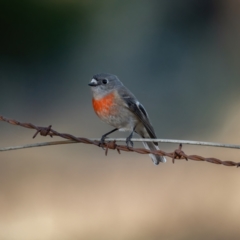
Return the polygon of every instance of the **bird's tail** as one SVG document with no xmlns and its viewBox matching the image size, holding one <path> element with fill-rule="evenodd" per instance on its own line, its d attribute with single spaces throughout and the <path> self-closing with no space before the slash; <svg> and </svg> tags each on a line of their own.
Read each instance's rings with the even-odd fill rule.
<svg viewBox="0 0 240 240">
<path fill-rule="evenodd" d="M 166 162 L 166 158 L 163 156 L 156 155 L 152 154 L 149 154 L 150 157 L 155 165 L 157 165 L 161 162 L 165 163 Z M 143 142 L 144 147 L 149 150 L 153 151 L 158 150 L 160 150 L 159 147 L 152 142 Z"/>
<path fill-rule="evenodd" d="M 135 132 L 141 136 L 143 138 L 156 138 L 156 135 L 154 134 L 152 134 L 152 137 L 150 137 L 148 132 L 147 131 L 143 126 L 139 125 L 135 130 Z M 161 150 L 158 147 L 158 143 L 156 142 L 142 142 L 145 148 L 151 151 Z M 149 154 L 150 157 L 155 165 L 157 165 L 161 162 L 164 163 L 166 162 L 166 158 L 163 156 L 151 154 Z"/>
</svg>

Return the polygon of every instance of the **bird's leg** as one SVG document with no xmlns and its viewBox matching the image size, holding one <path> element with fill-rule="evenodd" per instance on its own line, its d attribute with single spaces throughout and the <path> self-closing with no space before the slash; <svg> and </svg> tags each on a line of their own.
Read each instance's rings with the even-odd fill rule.
<svg viewBox="0 0 240 240">
<path fill-rule="evenodd" d="M 106 137 L 110 134 L 118 130 L 118 128 L 113 129 L 112 131 L 105 133 L 107 134 L 102 135 L 99 145 L 100 146 L 102 146 L 104 144 L 105 140 Z"/>
<path fill-rule="evenodd" d="M 131 140 L 133 136 L 133 134 L 135 130 L 133 130 L 130 135 L 126 138 L 126 143 L 128 147 L 133 147 L 134 144 L 133 143 Z M 134 129 L 135 129 L 135 128 L 134 127 Z"/>
</svg>

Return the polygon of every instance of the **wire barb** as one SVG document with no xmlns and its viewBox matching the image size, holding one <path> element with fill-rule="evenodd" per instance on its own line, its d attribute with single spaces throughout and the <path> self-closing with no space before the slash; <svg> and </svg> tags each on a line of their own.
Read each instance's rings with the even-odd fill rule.
<svg viewBox="0 0 240 240">
<path fill-rule="evenodd" d="M 47 126 L 49 127 L 39 127 L 33 137 L 34 138 L 40 133 L 41 136 L 45 136 L 50 135 L 48 136 L 53 137 L 51 133 L 50 133 L 52 125 Z"/>
<path fill-rule="evenodd" d="M 179 147 L 179 148 L 174 151 L 174 155 L 172 159 L 172 163 L 174 164 L 175 163 L 175 159 L 181 159 L 185 158 L 187 162 L 188 160 L 187 156 L 182 150 L 182 145 L 180 142 Z"/>
<path fill-rule="evenodd" d="M 108 148 L 109 149 L 115 150 L 117 146 L 116 141 L 109 141 L 111 142 L 106 142 L 104 143 L 105 147 L 105 154 L 107 157 L 108 152 Z"/>
<path fill-rule="evenodd" d="M 109 141 L 112 139 L 107 139 L 108 141 L 104 143 L 103 147 L 104 147 L 106 157 L 109 149 L 113 150 L 117 150 L 119 154 L 123 151 L 130 152 L 135 152 L 141 154 L 153 154 L 161 156 L 166 156 L 171 158 L 173 163 L 175 163 L 175 160 L 180 160 L 185 159 L 186 161 L 190 160 L 197 161 L 204 161 L 215 164 L 220 164 L 224 166 L 233 166 L 240 167 L 240 162 L 238 163 L 231 161 L 223 161 L 219 159 L 215 158 L 205 158 L 201 156 L 195 155 L 189 155 L 185 154 L 182 150 L 182 143 L 180 143 L 178 148 L 173 152 L 169 153 L 159 150 L 155 151 L 151 151 L 147 149 L 143 148 L 137 148 L 129 147 L 126 145 L 120 145 L 116 144 L 117 140 L 123 140 L 121 139 L 116 139 Z M 22 123 L 18 121 L 12 119 L 8 119 L 0 115 L 0 121 L 3 121 L 13 125 L 17 125 L 23 127 L 37 130 L 33 137 L 34 138 L 40 133 L 41 136 L 51 136 L 49 137 L 57 136 L 68 140 L 66 141 L 56 141 L 48 142 L 44 143 L 30 144 L 23 146 L 9 147 L 5 148 L 1 148 L 0 151 L 14 150 L 33 147 L 48 146 L 57 145 L 62 144 L 77 143 L 91 144 L 97 146 L 101 143 L 101 140 L 91 139 L 79 137 L 76 137 L 70 134 L 64 133 L 60 133 L 52 129 L 52 124 L 47 127 L 42 127 L 36 126 L 30 123 Z M 235 148 L 240 149 L 240 146 L 236 145 L 225 144 L 213 143 L 201 142 L 185 141 L 181 140 L 187 144 L 191 144 L 209 146 L 224 147 Z M 176 144 L 177 140 L 165 140 L 165 141 L 161 139 L 161 142 L 171 142 Z M 156 141 L 160 139 L 142 139 L 145 141 L 149 141 L 152 140 Z M 132 141 L 136 141 L 133 138 Z"/>
</svg>

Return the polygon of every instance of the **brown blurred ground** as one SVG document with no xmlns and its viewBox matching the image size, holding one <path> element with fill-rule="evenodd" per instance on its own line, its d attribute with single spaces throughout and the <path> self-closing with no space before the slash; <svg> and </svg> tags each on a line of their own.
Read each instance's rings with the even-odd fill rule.
<svg viewBox="0 0 240 240">
<path fill-rule="evenodd" d="M 1 239 L 156 239 L 160 238 L 175 239 L 227 239 L 238 239 L 239 234 L 238 221 L 240 214 L 239 203 L 240 199 L 239 188 L 239 169 L 232 167 L 226 167 L 205 163 L 178 161 L 173 165 L 170 160 L 156 168 L 148 157 L 131 153 L 123 153 L 119 155 L 115 152 L 110 152 L 106 158 L 102 150 L 92 146 L 75 145 L 50 147 L 8 152 L 1 153 L 0 196 L 1 216 L 0 233 Z M 183 147 L 187 153 L 218 157 L 222 159 L 239 161 L 237 150 L 216 149 L 201 147 Z M 240 114 L 230 117 L 222 127 L 223 132 L 216 137 L 220 142 L 223 138 L 228 142 L 237 143 L 239 132 L 231 127 L 239 122 Z M 16 130 L 22 134 L 13 140 L 20 142 L 22 138 L 29 138 L 30 143 L 31 133 L 26 130 Z M 9 139 L 4 141 L 6 145 L 11 145 L 11 136 L 6 135 Z M 174 149 L 175 146 L 168 146 L 163 149 Z M 231 137 L 226 137 L 226 132 Z"/>
</svg>

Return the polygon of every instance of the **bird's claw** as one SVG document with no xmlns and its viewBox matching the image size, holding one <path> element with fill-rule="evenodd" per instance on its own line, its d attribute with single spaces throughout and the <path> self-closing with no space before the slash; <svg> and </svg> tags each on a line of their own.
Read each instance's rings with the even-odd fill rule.
<svg viewBox="0 0 240 240">
<path fill-rule="evenodd" d="M 126 140 L 126 143 L 128 147 L 133 147 L 134 146 L 133 141 L 132 142 L 130 137 L 129 136 Z"/>
<path fill-rule="evenodd" d="M 105 149 L 104 150 L 105 138 L 107 137 L 103 136 L 102 137 L 98 145 L 100 148 L 101 146 L 104 151 Z"/>
</svg>

